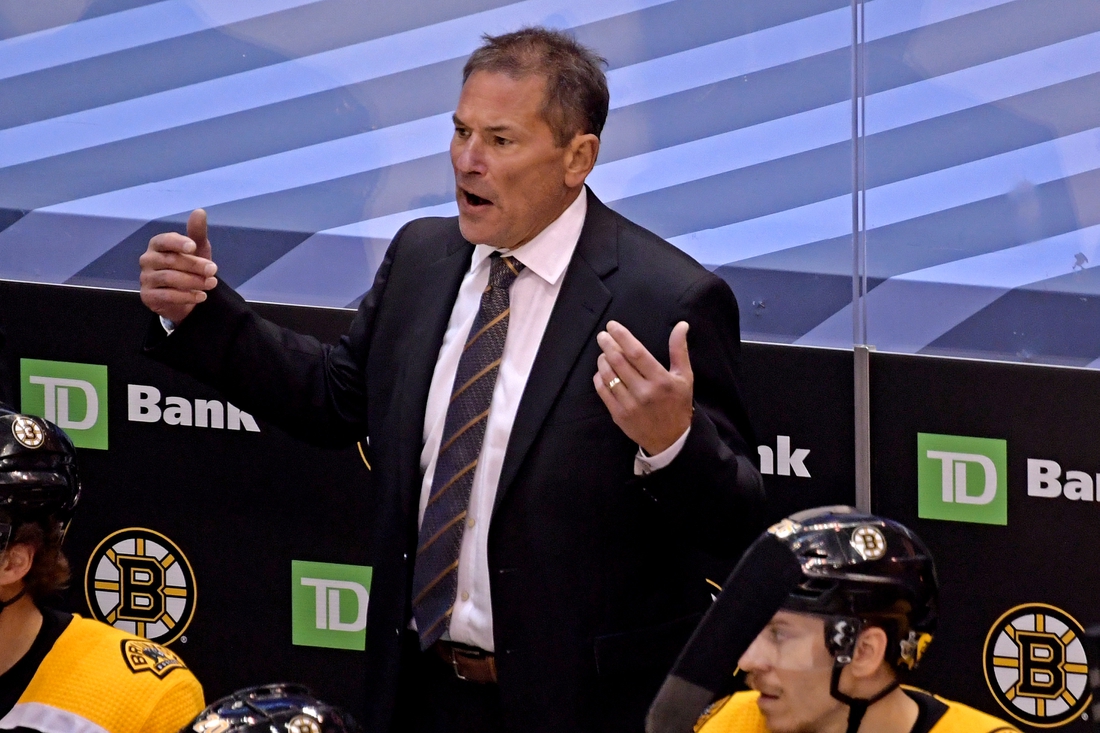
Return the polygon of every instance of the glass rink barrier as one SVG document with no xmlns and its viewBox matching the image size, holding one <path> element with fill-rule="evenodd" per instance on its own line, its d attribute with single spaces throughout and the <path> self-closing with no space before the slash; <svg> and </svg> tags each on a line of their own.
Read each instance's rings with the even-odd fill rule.
<svg viewBox="0 0 1100 733">
<path fill-rule="evenodd" d="M 409 219 L 456 213 L 447 150 L 463 61 L 482 35 L 536 23 L 568 29 L 607 58 L 612 106 L 591 188 L 610 206 L 671 241 L 729 281 L 740 299 L 744 336 L 761 341 L 837 346 L 868 342 L 882 350 L 986 357 L 1085 366 L 1100 356 L 1100 332 L 1084 326 L 1097 312 L 1091 269 L 1097 259 L 1097 149 L 1096 41 L 1100 12 L 1091 0 L 872 1 L 853 6 L 840 0 L 726 2 L 722 0 L 556 0 L 371 3 L 330 0 L 250 0 L 228 4 L 197 0 L 0 3 L 0 239 L 0 279 L 136 289 L 135 259 L 152 233 L 181 225 L 195 206 L 209 210 L 223 278 L 253 301 L 353 307 L 366 291 L 390 237 Z"/>
<path fill-rule="evenodd" d="M 866 258 L 857 276 L 865 278 L 861 340 L 887 351 L 987 358 L 1095 367 L 1100 354 L 1100 333 L 1093 326 L 1100 311 L 1096 265 L 1100 254 L 1100 8 L 1095 2 L 907 1 L 905 11 L 892 16 L 878 1 L 865 3 L 861 29 L 860 194 L 864 206 L 860 235 Z M 850 312 L 846 305 L 799 337 L 806 343 L 843 342 L 849 337 Z"/>
<path fill-rule="evenodd" d="M 367 290 L 391 236 L 411 218 L 457 214 L 448 149 L 464 60 L 486 34 L 537 23 L 569 30 L 607 59 L 612 106 L 590 188 L 606 203 L 722 273 L 739 293 L 748 336 L 762 340 L 795 341 L 833 311 L 812 317 L 807 278 L 842 299 L 851 291 L 851 10 L 848 0 L 754 0 L 733 5 L 726 0 L 469 0 L 393 3 L 338 0 L 165 0 L 158 2 L 114 1 L 59 3 L 52 9 L 0 2 L 0 116 L 0 278 L 137 289 L 136 259 L 153 233 L 182 226 L 191 208 L 207 208 L 222 278 L 251 300 L 342 307 L 356 304 Z M 799 251 L 819 240 L 833 245 L 802 258 Z M 909 1 L 883 0 L 893 18 Z M 898 30 L 919 24 L 919 18 L 900 18 Z"/>
</svg>

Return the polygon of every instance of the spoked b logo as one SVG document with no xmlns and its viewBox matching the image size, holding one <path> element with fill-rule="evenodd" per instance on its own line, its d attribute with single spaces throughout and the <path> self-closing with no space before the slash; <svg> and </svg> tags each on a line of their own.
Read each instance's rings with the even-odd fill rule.
<svg viewBox="0 0 1100 733">
<path fill-rule="evenodd" d="M 922 433 L 918 433 L 918 516 L 923 518 L 1002 525 L 1007 525 L 1007 445 L 1006 440 Z"/>
<path fill-rule="evenodd" d="M 997 620 L 987 636 L 983 654 L 986 680 L 994 697 L 1006 712 L 1019 721 L 1042 728 L 1065 725 L 1076 719 L 1089 703 L 1088 680 L 1088 662 L 1082 641 L 1083 629 L 1075 619 L 1061 609 L 1044 604 L 1026 604 L 1011 609 Z"/>
<path fill-rule="evenodd" d="M 85 590 L 89 608 L 95 618 L 119 629 L 161 644 L 168 644 L 181 636 L 189 625 L 195 609 L 196 591 L 194 574 L 187 559 L 177 545 L 165 536 L 152 530 L 134 527 L 117 531 L 105 538 L 96 548 L 89 559 L 85 575 Z"/>
<path fill-rule="evenodd" d="M 364 566 L 298 561 L 292 561 L 292 593 L 293 627 L 292 643 L 296 645 L 359 650 L 365 650 L 366 624 L 372 568 Z"/>
</svg>

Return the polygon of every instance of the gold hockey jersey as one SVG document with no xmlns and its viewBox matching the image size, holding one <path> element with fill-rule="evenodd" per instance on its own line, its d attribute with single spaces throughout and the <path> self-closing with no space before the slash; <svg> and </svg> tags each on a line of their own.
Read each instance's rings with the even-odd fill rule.
<svg viewBox="0 0 1100 733">
<path fill-rule="evenodd" d="M 921 709 L 921 716 L 911 733 L 1019 733 L 1018 729 L 994 717 L 962 704 L 944 699 L 915 688 L 905 687 L 905 691 L 917 702 Z M 764 717 L 756 703 L 759 695 L 755 692 L 741 692 L 714 703 L 695 726 L 696 733 L 770 733 Z"/>
<path fill-rule="evenodd" d="M 202 688 L 193 675 L 173 652 L 147 640 L 127 634 L 105 624 L 74 615 L 42 662 L 13 708 L 0 721 L 0 731 L 79 731 L 83 733 L 176 733 L 204 708 Z"/>
</svg>

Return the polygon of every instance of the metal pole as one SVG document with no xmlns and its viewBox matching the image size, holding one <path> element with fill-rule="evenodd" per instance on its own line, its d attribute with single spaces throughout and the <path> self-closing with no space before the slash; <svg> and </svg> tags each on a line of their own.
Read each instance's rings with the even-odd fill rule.
<svg viewBox="0 0 1100 733">
<path fill-rule="evenodd" d="M 855 498 L 857 510 L 869 513 L 872 508 L 870 452 L 871 446 L 870 419 L 870 352 L 875 348 L 867 344 L 867 322 L 866 303 L 867 281 L 865 166 L 865 84 L 866 76 L 864 0 L 852 0 L 852 105 L 851 109 L 852 157 L 853 300 L 852 305 L 854 365 Z"/>
<path fill-rule="evenodd" d="M 855 456 L 855 497 L 857 510 L 869 513 L 872 511 L 871 483 L 871 453 L 869 367 L 870 362 L 869 357 L 875 347 L 863 344 L 854 346 Z"/>
</svg>

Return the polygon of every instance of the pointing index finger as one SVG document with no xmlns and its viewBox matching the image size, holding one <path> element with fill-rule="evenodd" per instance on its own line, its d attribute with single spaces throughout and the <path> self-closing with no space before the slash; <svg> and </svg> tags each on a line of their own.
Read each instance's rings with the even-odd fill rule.
<svg viewBox="0 0 1100 733">
<path fill-rule="evenodd" d="M 168 232 L 154 236 L 150 241 L 150 248 L 154 251 L 165 253 L 173 253 L 192 254 L 196 249 L 196 243 L 188 237 L 174 232 Z"/>
</svg>

